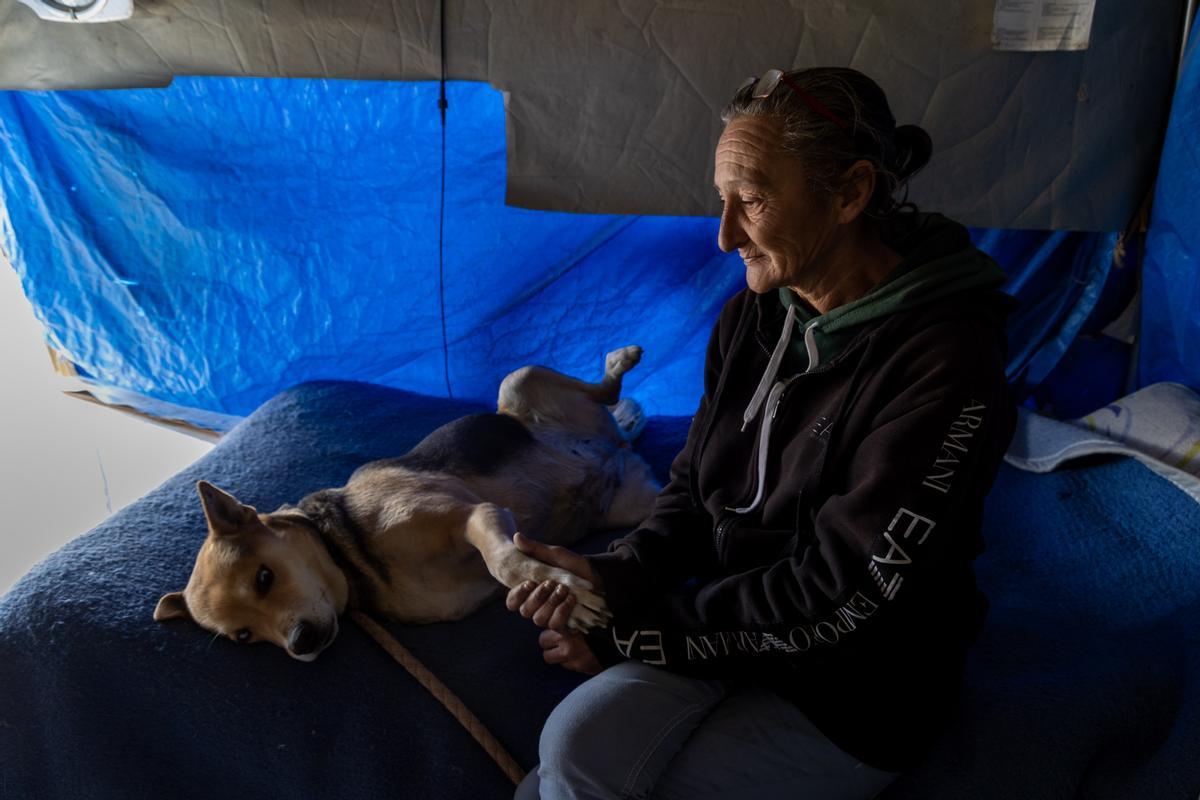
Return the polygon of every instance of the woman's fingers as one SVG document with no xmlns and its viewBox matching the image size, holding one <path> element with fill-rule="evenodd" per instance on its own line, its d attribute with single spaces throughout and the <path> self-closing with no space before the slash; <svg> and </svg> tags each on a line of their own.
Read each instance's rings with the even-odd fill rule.
<svg viewBox="0 0 1200 800">
<path fill-rule="evenodd" d="M 519 532 L 516 532 L 513 538 L 514 545 L 523 553 L 545 563 L 555 565 L 552 560 L 554 557 L 552 546 L 543 543 L 537 540 L 530 538 Z"/>
<path fill-rule="evenodd" d="M 560 546 L 548 545 L 528 537 L 518 532 L 514 536 L 514 543 L 518 550 L 546 564 L 564 569 L 594 584 L 595 578 L 590 565 L 584 557 L 566 548 Z"/>
<path fill-rule="evenodd" d="M 538 558 L 546 546 L 534 539 L 528 537 L 517 531 L 513 537 L 514 544 L 520 551 L 528 555 Z"/>
<path fill-rule="evenodd" d="M 540 627 L 546 627 L 557 609 L 569 598 L 573 600 L 568 588 L 552 580 L 547 580 L 539 584 L 524 596 L 517 609 L 522 616 L 531 620 Z M 514 604 L 524 591 L 525 584 L 521 584 L 521 592 L 509 592 Z M 509 603 L 510 611 L 513 606 Z"/>
<path fill-rule="evenodd" d="M 530 618 L 538 627 L 549 627 L 549 623 L 553 615 L 565 604 L 572 601 L 571 595 L 565 586 L 558 584 L 553 584 L 553 588 L 549 589 L 547 595 L 540 605 L 534 608 Z M 533 596 L 526 603 L 532 602 Z"/>
<path fill-rule="evenodd" d="M 567 667 L 566 663 L 578 656 L 576 643 L 571 635 L 564 635 L 552 630 L 544 630 L 539 636 L 538 642 L 543 649 L 543 657 L 545 662 L 549 664 L 562 664 Z"/>
<path fill-rule="evenodd" d="M 572 611 L 576 603 L 576 598 L 571 594 L 567 594 L 564 600 L 554 608 L 543 627 L 560 632 L 566 630 L 571 617 Z M 535 616 L 535 622 L 537 622 L 536 614 Z M 538 625 L 543 625 L 539 621 Z"/>
<path fill-rule="evenodd" d="M 508 610 L 517 612 L 523 617 L 529 619 L 540 627 L 561 631 L 568 630 L 575 608 L 580 600 L 567 586 L 549 579 L 539 583 L 525 581 L 512 588 L 506 596 L 505 605 Z"/>
<path fill-rule="evenodd" d="M 536 609 L 540 607 L 550 594 L 553 587 L 551 581 L 543 581 L 542 583 L 535 585 L 532 591 L 528 593 L 526 597 L 517 610 L 523 618 L 530 618 Z"/>
<path fill-rule="evenodd" d="M 512 588 L 506 596 L 506 608 L 510 611 L 517 611 L 537 586 L 537 584 L 531 581 L 526 581 Z"/>
<path fill-rule="evenodd" d="M 544 630 L 539 637 L 539 644 L 542 648 L 544 661 L 549 664 L 559 664 L 570 657 L 567 638 L 553 630 Z"/>
<path fill-rule="evenodd" d="M 588 675 L 595 675 L 603 669 L 581 635 L 572 633 L 562 634 L 552 630 L 545 630 L 539 636 L 538 642 L 543 649 L 543 657 L 546 663 L 559 666 Z"/>
</svg>

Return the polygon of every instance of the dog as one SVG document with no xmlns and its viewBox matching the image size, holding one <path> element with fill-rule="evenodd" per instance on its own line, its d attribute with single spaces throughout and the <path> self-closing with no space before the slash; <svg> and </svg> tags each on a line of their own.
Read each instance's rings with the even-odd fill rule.
<svg viewBox="0 0 1200 800">
<path fill-rule="evenodd" d="M 197 485 L 208 528 L 185 590 L 165 594 L 155 607 L 154 620 L 186 619 L 239 643 L 272 642 L 300 661 L 313 661 L 337 637 L 339 616 L 349 608 L 379 613 L 409 624 L 462 619 L 504 590 L 528 581 L 555 581 L 567 587 L 576 600 L 567 625 L 582 632 L 606 624 L 609 614 L 604 600 L 586 580 L 525 555 L 512 542 L 516 531 L 551 544 L 571 544 L 593 530 L 638 525 L 649 513 L 660 487 L 648 465 L 628 446 L 641 410 L 619 424 L 609 407 L 627 410 L 637 405 L 619 398 L 623 375 L 641 360 L 641 347 L 629 346 L 606 354 L 604 378 L 594 385 L 542 367 L 523 367 L 508 375 L 500 384 L 496 413 L 467 416 L 436 429 L 404 456 L 367 463 L 356 470 L 343 487 L 320 490 L 270 513 L 261 513 L 205 480 Z"/>
</svg>

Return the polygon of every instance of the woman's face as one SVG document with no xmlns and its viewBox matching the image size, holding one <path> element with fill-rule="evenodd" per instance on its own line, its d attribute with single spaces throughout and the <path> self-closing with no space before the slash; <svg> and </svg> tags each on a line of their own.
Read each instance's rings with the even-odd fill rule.
<svg viewBox="0 0 1200 800">
<path fill-rule="evenodd" d="M 738 117 L 729 122 L 717 146 L 715 160 L 715 184 L 723 203 L 718 243 L 725 253 L 737 249 L 745 264 L 747 285 L 755 293 L 764 293 L 785 286 L 801 288 L 820 280 L 821 258 L 831 245 L 838 226 L 838 213 L 833 203 L 814 195 L 809 188 L 799 159 L 786 154 L 778 147 L 780 128 L 778 121 L 762 118 Z"/>
</svg>

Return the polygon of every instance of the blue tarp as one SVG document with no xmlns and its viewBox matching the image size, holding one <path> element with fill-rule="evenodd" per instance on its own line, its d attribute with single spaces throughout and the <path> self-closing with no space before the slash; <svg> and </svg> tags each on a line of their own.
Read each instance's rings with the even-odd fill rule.
<svg viewBox="0 0 1200 800">
<path fill-rule="evenodd" d="M 1143 290 L 1138 383 L 1145 386 L 1159 381 L 1176 381 L 1200 390 L 1200 37 L 1193 36 L 1176 89 L 1157 180 L 1143 270 Z"/>
<path fill-rule="evenodd" d="M 715 219 L 562 214 L 505 207 L 505 128 L 502 95 L 484 84 L 450 83 L 446 134 L 444 235 L 438 237 L 442 155 L 436 84 L 272 79 L 186 78 L 160 90 L 0 93 L 0 237 L 52 344 L 98 383 L 184 406 L 242 416 L 288 385 L 319 378 L 365 380 L 427 393 L 491 401 L 501 376 L 519 365 L 538 362 L 580 376 L 598 375 L 604 350 L 633 342 L 646 347 L 646 358 L 626 385 L 655 414 L 688 414 L 695 408 L 706 336 L 722 302 L 745 284 L 739 257 L 718 252 Z M 1036 386 L 1053 369 L 1092 310 L 1109 273 L 1113 235 L 975 230 L 975 239 L 1007 268 L 1023 308 L 1012 320 L 1012 377 L 1026 387 Z"/>
<path fill-rule="evenodd" d="M 1021 398 L 1034 394 L 1030 404 L 1056 416 L 1073 417 L 1085 414 L 1122 395 L 1126 362 L 1089 364 L 1088 371 L 1067 382 L 1057 380 L 1064 357 L 1072 350 L 1081 331 L 1097 326 L 1096 315 L 1108 316 L 1099 323 L 1110 321 L 1125 303 L 1101 302 L 1105 295 L 1117 295 L 1127 301 L 1134 287 L 1127 281 L 1115 280 L 1114 256 L 1118 235 L 1055 231 L 974 230 L 971 236 L 976 245 L 994 257 L 1010 276 L 1004 289 L 1021 302 L 1009 321 L 1009 378 Z"/>
<path fill-rule="evenodd" d="M 55 346 L 97 380 L 173 403 L 244 415 L 285 386 L 309 379 L 336 377 L 374 381 L 435 395 L 446 393 L 438 264 L 440 138 L 435 83 L 186 79 L 165 90 L 6 94 L 0 100 L 4 158 L 5 245 Z M 715 220 L 551 214 L 503 205 L 505 152 L 502 95 L 483 84 L 449 85 L 450 121 L 447 130 L 444 297 L 450 387 L 455 396 L 492 399 L 502 374 L 528 362 L 600 378 L 603 348 L 642 343 L 649 357 L 628 384 L 662 413 L 692 410 L 709 323 L 740 280 L 740 264 L 715 248 Z"/>
</svg>

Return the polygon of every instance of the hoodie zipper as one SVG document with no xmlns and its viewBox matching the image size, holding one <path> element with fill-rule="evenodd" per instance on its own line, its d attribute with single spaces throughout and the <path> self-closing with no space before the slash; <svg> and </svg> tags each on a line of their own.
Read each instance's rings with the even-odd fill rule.
<svg viewBox="0 0 1200 800">
<path fill-rule="evenodd" d="M 704 505 L 699 486 L 700 457 L 705 448 L 712 433 L 720 401 L 724 392 L 726 381 L 732 369 L 732 356 L 739 351 L 747 334 L 755 308 L 752 303 L 747 303 L 740 317 L 728 350 L 729 356 L 725 360 L 704 421 L 700 436 L 694 446 L 689 461 L 689 488 L 693 506 L 703 509 Z"/>
<path fill-rule="evenodd" d="M 740 518 L 733 515 L 728 515 L 718 522 L 714 534 L 714 545 L 718 559 L 722 558 L 722 546 L 727 534 Z"/>
</svg>

